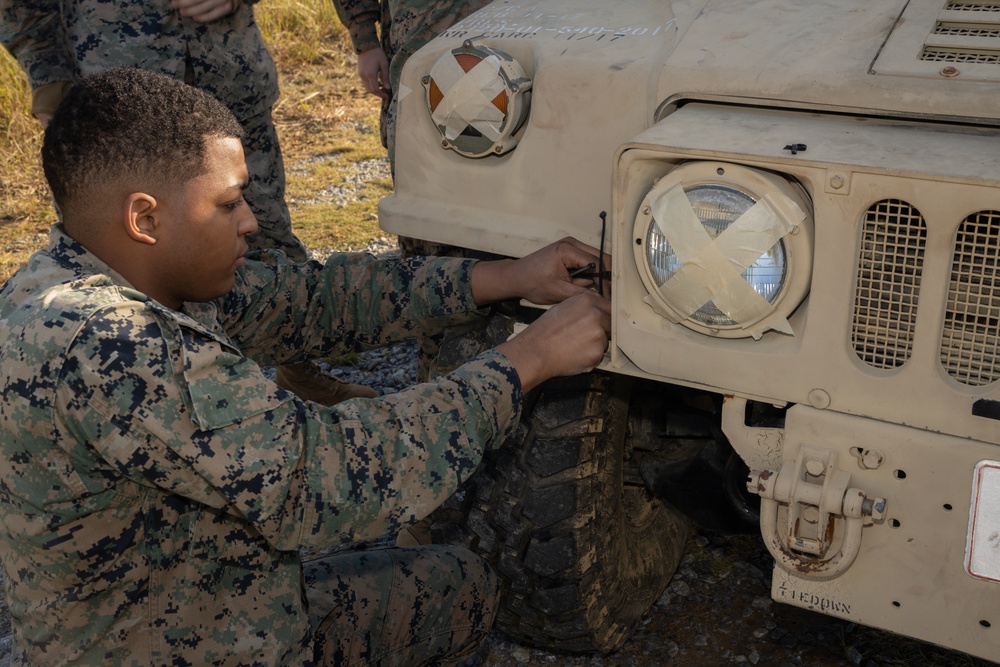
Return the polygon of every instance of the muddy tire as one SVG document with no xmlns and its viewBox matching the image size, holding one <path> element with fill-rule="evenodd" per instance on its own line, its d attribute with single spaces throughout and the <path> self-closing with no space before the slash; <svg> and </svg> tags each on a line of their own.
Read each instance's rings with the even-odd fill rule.
<svg viewBox="0 0 1000 667">
<path fill-rule="evenodd" d="M 490 560 L 504 584 L 496 628 L 525 644 L 574 652 L 611 652 L 622 645 L 666 587 L 680 559 L 687 527 L 676 510 L 649 495 L 626 460 L 630 379 L 601 373 L 548 382 L 530 398 L 516 440 L 489 454 L 464 491 L 435 513 L 434 540 L 463 544 Z"/>
</svg>

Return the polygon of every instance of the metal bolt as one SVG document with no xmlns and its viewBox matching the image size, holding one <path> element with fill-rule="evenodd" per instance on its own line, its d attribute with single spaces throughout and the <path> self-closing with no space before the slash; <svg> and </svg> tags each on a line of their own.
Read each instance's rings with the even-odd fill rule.
<svg viewBox="0 0 1000 667">
<path fill-rule="evenodd" d="M 820 459 L 816 458 L 811 458 L 806 461 L 805 466 L 807 473 L 815 477 L 821 476 L 826 471 L 826 463 Z"/>
<path fill-rule="evenodd" d="M 960 74 L 959 70 L 953 66 L 946 66 L 940 71 L 940 75 L 946 77 L 954 77 Z"/>
<path fill-rule="evenodd" d="M 431 79 L 430 75 L 424 75 L 421 80 L 421 81 L 423 85 L 427 85 L 430 83 Z"/>
<path fill-rule="evenodd" d="M 884 459 L 883 455 L 878 450 L 864 449 L 861 453 L 861 464 L 865 469 L 874 470 L 880 467 Z"/>
<path fill-rule="evenodd" d="M 749 492 L 756 494 L 761 495 L 768 491 L 774 482 L 775 476 L 774 471 L 766 470 L 752 471 L 748 474 L 747 481 L 747 488 Z"/>
<path fill-rule="evenodd" d="M 843 177 L 838 175 L 834 175 L 830 180 L 830 184 L 831 188 L 836 189 L 840 189 L 844 187 L 845 181 Z"/>
<path fill-rule="evenodd" d="M 871 516 L 875 522 L 879 522 L 883 521 L 886 515 L 886 500 L 883 498 L 866 498 L 862 503 L 862 513 Z"/>
</svg>

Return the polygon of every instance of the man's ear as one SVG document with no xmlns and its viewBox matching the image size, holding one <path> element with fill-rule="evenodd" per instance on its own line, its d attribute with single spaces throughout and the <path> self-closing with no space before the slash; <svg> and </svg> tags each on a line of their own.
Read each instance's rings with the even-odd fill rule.
<svg viewBox="0 0 1000 667">
<path fill-rule="evenodd" d="M 156 198 L 146 193 L 136 192 L 129 195 L 123 203 L 123 225 L 128 236 L 137 242 L 150 245 L 155 245 L 158 239 L 161 213 L 158 209 Z"/>
</svg>

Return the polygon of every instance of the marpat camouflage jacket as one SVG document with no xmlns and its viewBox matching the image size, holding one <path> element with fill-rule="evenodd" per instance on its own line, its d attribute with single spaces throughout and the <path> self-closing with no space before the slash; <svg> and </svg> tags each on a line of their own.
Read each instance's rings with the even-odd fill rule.
<svg viewBox="0 0 1000 667">
<path fill-rule="evenodd" d="M 311 634 L 302 596 L 299 547 L 322 548 L 383 535 L 428 514 L 473 471 L 488 443 L 501 441 L 519 418 L 521 391 L 517 375 L 504 355 L 491 351 L 437 381 L 377 399 L 354 399 L 330 408 L 303 402 L 266 379 L 259 365 L 325 354 L 339 354 L 420 334 L 477 316 L 468 283 L 472 262 L 453 259 L 378 260 L 363 254 L 336 254 L 326 263 L 291 264 L 279 253 L 260 253 L 240 270 L 233 291 L 216 301 L 169 310 L 136 290 L 56 226 L 48 249 L 35 254 L 0 290 L 0 550 L 15 633 L 13 664 L 160 665 L 311 665 Z"/>
<path fill-rule="evenodd" d="M 118 66 L 130 66 L 157 72 L 185 81 L 185 60 L 190 64 L 188 82 L 213 95 L 234 112 L 241 122 L 270 108 L 278 97 L 277 72 L 254 19 L 252 4 L 240 3 L 231 14 L 205 24 L 181 16 L 164 0 L 0 0 L 0 41 L 17 59 L 27 74 L 33 89 L 60 82 L 72 82 L 84 76 Z"/>
</svg>

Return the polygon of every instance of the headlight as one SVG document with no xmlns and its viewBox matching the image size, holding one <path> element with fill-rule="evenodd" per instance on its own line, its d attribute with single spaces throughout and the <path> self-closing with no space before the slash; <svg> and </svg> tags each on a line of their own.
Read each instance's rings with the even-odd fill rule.
<svg viewBox="0 0 1000 667">
<path fill-rule="evenodd" d="M 518 145 L 515 133 L 526 119 L 529 105 L 531 82 L 521 65 L 511 56 L 500 50 L 474 44 L 467 40 L 462 47 L 447 52 L 436 61 L 429 74 L 422 79 L 426 93 L 426 103 L 432 119 L 442 136 L 442 145 L 470 158 L 504 154 Z"/>
<path fill-rule="evenodd" d="M 723 163 L 699 162 L 679 166 L 655 184 L 643 200 L 635 222 L 636 259 L 649 295 L 645 301 L 666 318 L 708 335 L 732 338 L 752 336 L 758 339 L 768 328 L 792 334 L 787 317 L 807 294 L 812 254 L 812 225 L 804 192 L 787 180 L 766 172 Z"/>
</svg>

